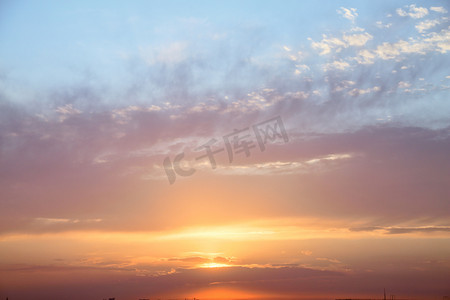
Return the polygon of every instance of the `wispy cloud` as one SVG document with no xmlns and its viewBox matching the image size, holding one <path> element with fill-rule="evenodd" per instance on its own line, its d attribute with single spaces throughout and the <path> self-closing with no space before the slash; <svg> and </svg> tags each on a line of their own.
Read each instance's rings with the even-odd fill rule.
<svg viewBox="0 0 450 300">
<path fill-rule="evenodd" d="M 418 32 L 421 33 L 422 33 L 439 24 L 440 24 L 440 20 L 436 19 L 432 20 L 429 20 L 423 21 L 418 24 L 415 26 Z"/>
<path fill-rule="evenodd" d="M 357 232 L 370 231 L 380 231 L 386 234 L 400 234 L 421 233 L 443 233 L 450 232 L 450 227 L 446 226 L 434 226 L 412 227 L 389 227 L 373 226 L 368 227 L 357 227 L 348 229 L 351 231 Z"/>
<path fill-rule="evenodd" d="M 260 175 L 281 175 L 301 173 L 307 173 L 321 171 L 326 171 L 327 168 L 335 167 L 338 161 L 350 159 L 356 155 L 345 153 L 343 154 L 331 154 L 323 157 L 313 158 L 300 162 L 282 162 L 284 161 L 267 162 L 249 165 L 218 166 L 217 174 L 236 175 L 243 175 L 247 176 Z"/>
<path fill-rule="evenodd" d="M 430 7 L 430 10 L 433 11 L 440 13 L 445 13 L 449 12 L 443 7 L 442 6 L 438 7 Z"/>
<path fill-rule="evenodd" d="M 406 6 L 404 7 L 408 9 L 405 11 L 404 9 L 400 8 L 399 7 L 396 11 L 398 15 L 403 17 L 408 16 L 412 18 L 417 19 L 425 17 L 429 13 L 427 8 L 423 7 L 418 7 L 414 4 L 410 4 L 412 5 Z"/>
<path fill-rule="evenodd" d="M 339 7 L 341 8 L 337 10 L 338 14 L 339 14 L 343 17 L 353 22 L 354 22 L 356 18 L 358 15 L 356 8 L 351 8 Z"/>
</svg>

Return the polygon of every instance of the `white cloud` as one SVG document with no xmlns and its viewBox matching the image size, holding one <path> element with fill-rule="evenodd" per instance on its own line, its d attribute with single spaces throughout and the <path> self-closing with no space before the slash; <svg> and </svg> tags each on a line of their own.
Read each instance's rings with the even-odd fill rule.
<svg viewBox="0 0 450 300">
<path fill-rule="evenodd" d="M 369 40 L 373 39 L 373 36 L 366 32 L 362 34 L 346 35 L 343 36 L 343 40 L 350 46 L 364 46 Z"/>
<path fill-rule="evenodd" d="M 449 25 L 448 29 L 444 29 L 439 32 L 440 33 L 434 32 L 430 33 L 424 41 L 424 43 L 427 43 L 435 47 L 432 49 L 441 53 L 445 53 L 450 50 L 450 27 Z"/>
<path fill-rule="evenodd" d="M 351 154 L 346 153 L 344 154 L 331 154 L 324 157 L 311 159 L 311 160 L 306 161 L 307 164 L 314 164 L 319 162 L 328 161 L 332 161 L 336 160 L 352 158 L 353 155 Z"/>
<path fill-rule="evenodd" d="M 66 104 L 65 106 L 61 106 L 54 110 L 57 112 L 63 115 L 69 115 L 80 114 L 81 112 L 81 111 L 75 108 L 74 108 L 72 104 Z"/>
<path fill-rule="evenodd" d="M 399 8 L 396 10 L 396 11 L 399 16 L 406 16 L 408 15 L 403 9 Z"/>
<path fill-rule="evenodd" d="M 60 122 L 62 122 L 68 118 L 69 116 L 74 115 L 75 115 L 83 113 L 79 110 L 75 108 L 74 108 L 72 104 L 67 104 L 63 106 L 61 106 L 56 108 L 55 111 L 60 114 L 59 119 Z"/>
<path fill-rule="evenodd" d="M 428 9 L 423 7 L 417 7 L 414 5 L 410 5 L 410 11 L 409 15 L 413 18 L 421 18 L 427 15 L 428 15 Z"/>
<path fill-rule="evenodd" d="M 375 87 L 364 89 L 359 89 L 355 88 L 348 92 L 348 94 L 355 97 L 361 95 L 368 94 L 368 93 L 380 91 L 380 87 L 376 86 Z"/>
<path fill-rule="evenodd" d="M 433 11 L 441 13 L 447 13 L 448 11 L 443 7 L 430 7 L 430 10 Z"/>
<path fill-rule="evenodd" d="M 344 70 L 349 67 L 350 67 L 349 63 L 346 62 L 342 60 L 337 60 L 331 63 L 328 63 L 323 66 L 323 70 L 326 71 L 332 70 L 335 69 L 340 70 Z"/>
<path fill-rule="evenodd" d="M 294 61 L 298 61 L 302 59 L 303 53 L 300 51 L 299 51 L 296 53 L 291 52 L 291 51 L 290 49 L 289 51 L 290 53 L 287 54 L 287 58 L 288 56 L 289 60 Z"/>
<path fill-rule="evenodd" d="M 356 82 L 349 80 L 343 80 L 339 82 L 338 82 L 333 90 L 333 92 L 339 92 L 352 86 L 356 84 Z"/>
<path fill-rule="evenodd" d="M 243 165 L 232 165 L 234 166 L 225 165 L 218 167 L 215 172 L 225 175 L 283 175 L 305 173 L 316 171 L 326 171 L 330 164 L 338 164 L 338 163 L 349 159 L 354 158 L 355 154 L 349 153 L 337 153 L 315 158 L 300 162 L 294 161 L 285 161 L 287 162 L 275 161 L 255 164 Z"/>
<path fill-rule="evenodd" d="M 419 54 L 423 55 L 433 51 L 443 53 L 450 51 L 450 25 L 448 29 L 444 29 L 439 32 L 433 32 L 426 34 L 424 34 L 420 37 L 416 39 L 410 37 L 407 41 L 403 40 L 399 40 L 398 42 L 392 43 L 385 42 L 380 45 L 378 45 L 376 49 L 372 50 L 365 49 L 360 51 L 354 59 L 359 63 L 364 64 L 370 64 L 374 63 L 375 59 L 379 58 L 384 60 L 397 59 L 403 54 Z"/>
<path fill-rule="evenodd" d="M 373 64 L 376 57 L 375 53 L 366 49 L 359 51 L 358 56 L 355 58 L 358 63 L 363 64 Z"/>
<path fill-rule="evenodd" d="M 133 113 L 138 112 L 142 112 L 161 111 L 162 107 L 156 105 L 146 106 L 142 106 L 130 105 L 130 106 L 123 108 L 116 109 L 112 110 L 111 115 L 111 116 L 117 123 L 121 124 L 125 124 L 130 120 Z M 167 106 L 167 102 L 166 105 Z"/>
<path fill-rule="evenodd" d="M 341 15 L 345 18 L 353 22 L 354 22 L 356 18 L 358 15 L 355 8 L 351 8 L 347 9 L 348 8 L 341 7 L 341 8 L 337 10 L 337 13 Z"/>
<path fill-rule="evenodd" d="M 330 53 L 332 49 L 338 49 L 335 51 L 340 52 L 341 48 L 345 48 L 347 47 L 347 43 L 337 38 L 328 38 L 327 35 L 323 35 L 323 37 L 322 41 L 318 42 L 312 42 L 311 46 L 314 50 L 315 49 L 321 50 L 320 55 L 324 55 Z"/>
<path fill-rule="evenodd" d="M 366 29 L 356 26 L 354 27 L 352 27 L 350 31 L 355 32 L 364 32 L 365 30 Z"/>
<path fill-rule="evenodd" d="M 399 7 L 396 11 L 398 15 L 404 17 L 408 16 L 415 19 L 422 18 L 427 15 L 428 15 L 428 9 L 423 7 L 416 7 L 415 3 L 411 5 L 409 5 L 408 10 L 408 12 L 400 8 Z"/>
<path fill-rule="evenodd" d="M 243 113 L 255 111 L 259 111 L 264 110 L 283 100 L 284 98 L 283 96 L 276 93 L 274 89 L 266 89 L 268 88 L 252 92 L 247 94 L 247 97 L 232 102 L 228 104 L 226 108 L 220 110 L 220 113 L 239 112 Z M 209 106 L 213 109 L 210 110 L 217 110 L 220 108 L 217 106 Z M 306 64 L 305 67 L 310 68 L 306 66 Z"/>
<path fill-rule="evenodd" d="M 440 20 L 436 19 L 434 20 L 429 20 L 423 21 L 416 25 L 415 27 L 419 33 L 422 33 L 427 30 L 439 24 L 440 24 Z"/>
<path fill-rule="evenodd" d="M 310 67 L 306 65 L 302 64 L 297 64 L 296 67 L 295 74 L 297 74 L 297 75 L 310 70 Z"/>
<path fill-rule="evenodd" d="M 376 24 L 377 27 L 382 29 L 386 28 L 390 28 L 392 25 L 392 23 L 383 24 L 383 22 L 381 21 L 377 21 Z"/>
<path fill-rule="evenodd" d="M 398 84 L 398 87 L 402 89 L 405 89 L 411 87 L 411 83 L 402 81 L 401 80 Z"/>
<path fill-rule="evenodd" d="M 341 39 L 334 37 L 329 37 L 323 34 L 321 42 L 312 42 L 311 45 L 313 49 L 320 50 L 320 55 L 330 54 L 331 50 L 335 49 L 335 51 L 339 53 L 343 48 L 347 48 L 351 46 L 361 47 L 365 45 L 369 40 L 373 39 L 373 36 L 366 32 L 364 33 L 352 34 L 348 35 L 344 33 Z"/>
<path fill-rule="evenodd" d="M 390 59 L 392 59 L 396 57 L 401 53 L 396 45 L 397 44 L 393 44 L 385 42 L 381 45 L 379 45 L 375 51 L 375 52 L 380 58 L 385 60 Z"/>
<path fill-rule="evenodd" d="M 217 111 L 221 108 L 216 104 L 216 105 L 211 104 L 207 104 L 203 102 L 201 102 L 197 104 L 190 108 L 189 108 L 187 112 L 192 113 L 197 112 L 216 111 Z"/>
</svg>

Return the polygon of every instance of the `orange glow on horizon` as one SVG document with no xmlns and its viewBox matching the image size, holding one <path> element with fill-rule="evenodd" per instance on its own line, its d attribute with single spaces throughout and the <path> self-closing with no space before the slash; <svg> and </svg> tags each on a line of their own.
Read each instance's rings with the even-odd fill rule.
<svg viewBox="0 0 450 300">
<path fill-rule="evenodd" d="M 201 289 L 196 292 L 196 298 L 205 299 L 252 299 L 264 297 L 267 297 L 267 294 L 263 294 L 237 289 L 221 287 L 210 287 L 212 288 Z"/>
</svg>

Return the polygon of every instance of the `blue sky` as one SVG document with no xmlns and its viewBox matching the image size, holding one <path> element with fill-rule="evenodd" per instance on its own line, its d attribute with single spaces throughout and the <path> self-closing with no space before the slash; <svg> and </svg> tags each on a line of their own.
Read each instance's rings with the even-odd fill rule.
<svg viewBox="0 0 450 300">
<path fill-rule="evenodd" d="M 195 56 L 208 57 L 211 68 L 199 69 L 203 76 L 198 84 L 209 85 L 204 78 L 220 76 L 224 70 L 219 60 L 235 60 L 238 51 L 248 56 L 252 55 L 268 64 L 272 64 L 281 55 L 280 50 L 286 45 L 295 51 L 299 50 L 309 55 L 310 67 L 323 63 L 324 57 L 317 57 L 308 38 L 318 42 L 323 34 L 337 36 L 344 31 L 348 32 L 355 27 L 364 28 L 372 37 L 367 46 L 419 36 L 413 22 L 421 20 L 398 16 L 395 10 L 411 3 L 403 1 L 393 3 L 353 2 L 343 2 L 327 1 L 316 4 L 304 1 L 288 1 L 278 4 L 272 1 L 214 2 L 205 1 L 183 2 L 160 2 L 138 1 L 129 4 L 99 1 L 80 3 L 76 1 L 59 2 L 55 1 L 7 2 L 2 3 L 2 10 L 0 62 L 3 70 L 10 76 L 38 88 L 47 87 L 83 80 L 88 73 L 107 85 L 125 89 L 133 65 L 149 59 L 152 51 L 178 51 L 185 52 L 185 59 Z M 352 22 L 336 12 L 342 7 L 353 6 L 357 6 L 357 16 Z M 415 5 L 436 6 L 447 6 L 445 1 L 419 2 Z M 376 21 L 393 24 L 389 31 L 376 26 Z M 440 14 L 430 10 L 425 19 L 436 19 Z M 213 54 L 227 47 L 229 51 L 217 56 Z M 252 77 L 261 84 L 264 78 Z"/>
</svg>

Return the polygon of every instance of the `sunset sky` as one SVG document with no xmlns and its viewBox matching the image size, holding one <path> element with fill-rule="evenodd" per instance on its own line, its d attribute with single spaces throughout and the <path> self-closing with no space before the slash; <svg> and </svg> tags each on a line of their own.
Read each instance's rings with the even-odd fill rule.
<svg viewBox="0 0 450 300">
<path fill-rule="evenodd" d="M 140 298 L 161 299 L 291 299 L 382 298 L 384 288 L 388 298 L 440 300 L 450 294 L 450 1 L 20 1 L 0 0 L 0 299 L 97 299 L 136 300 Z"/>
</svg>

